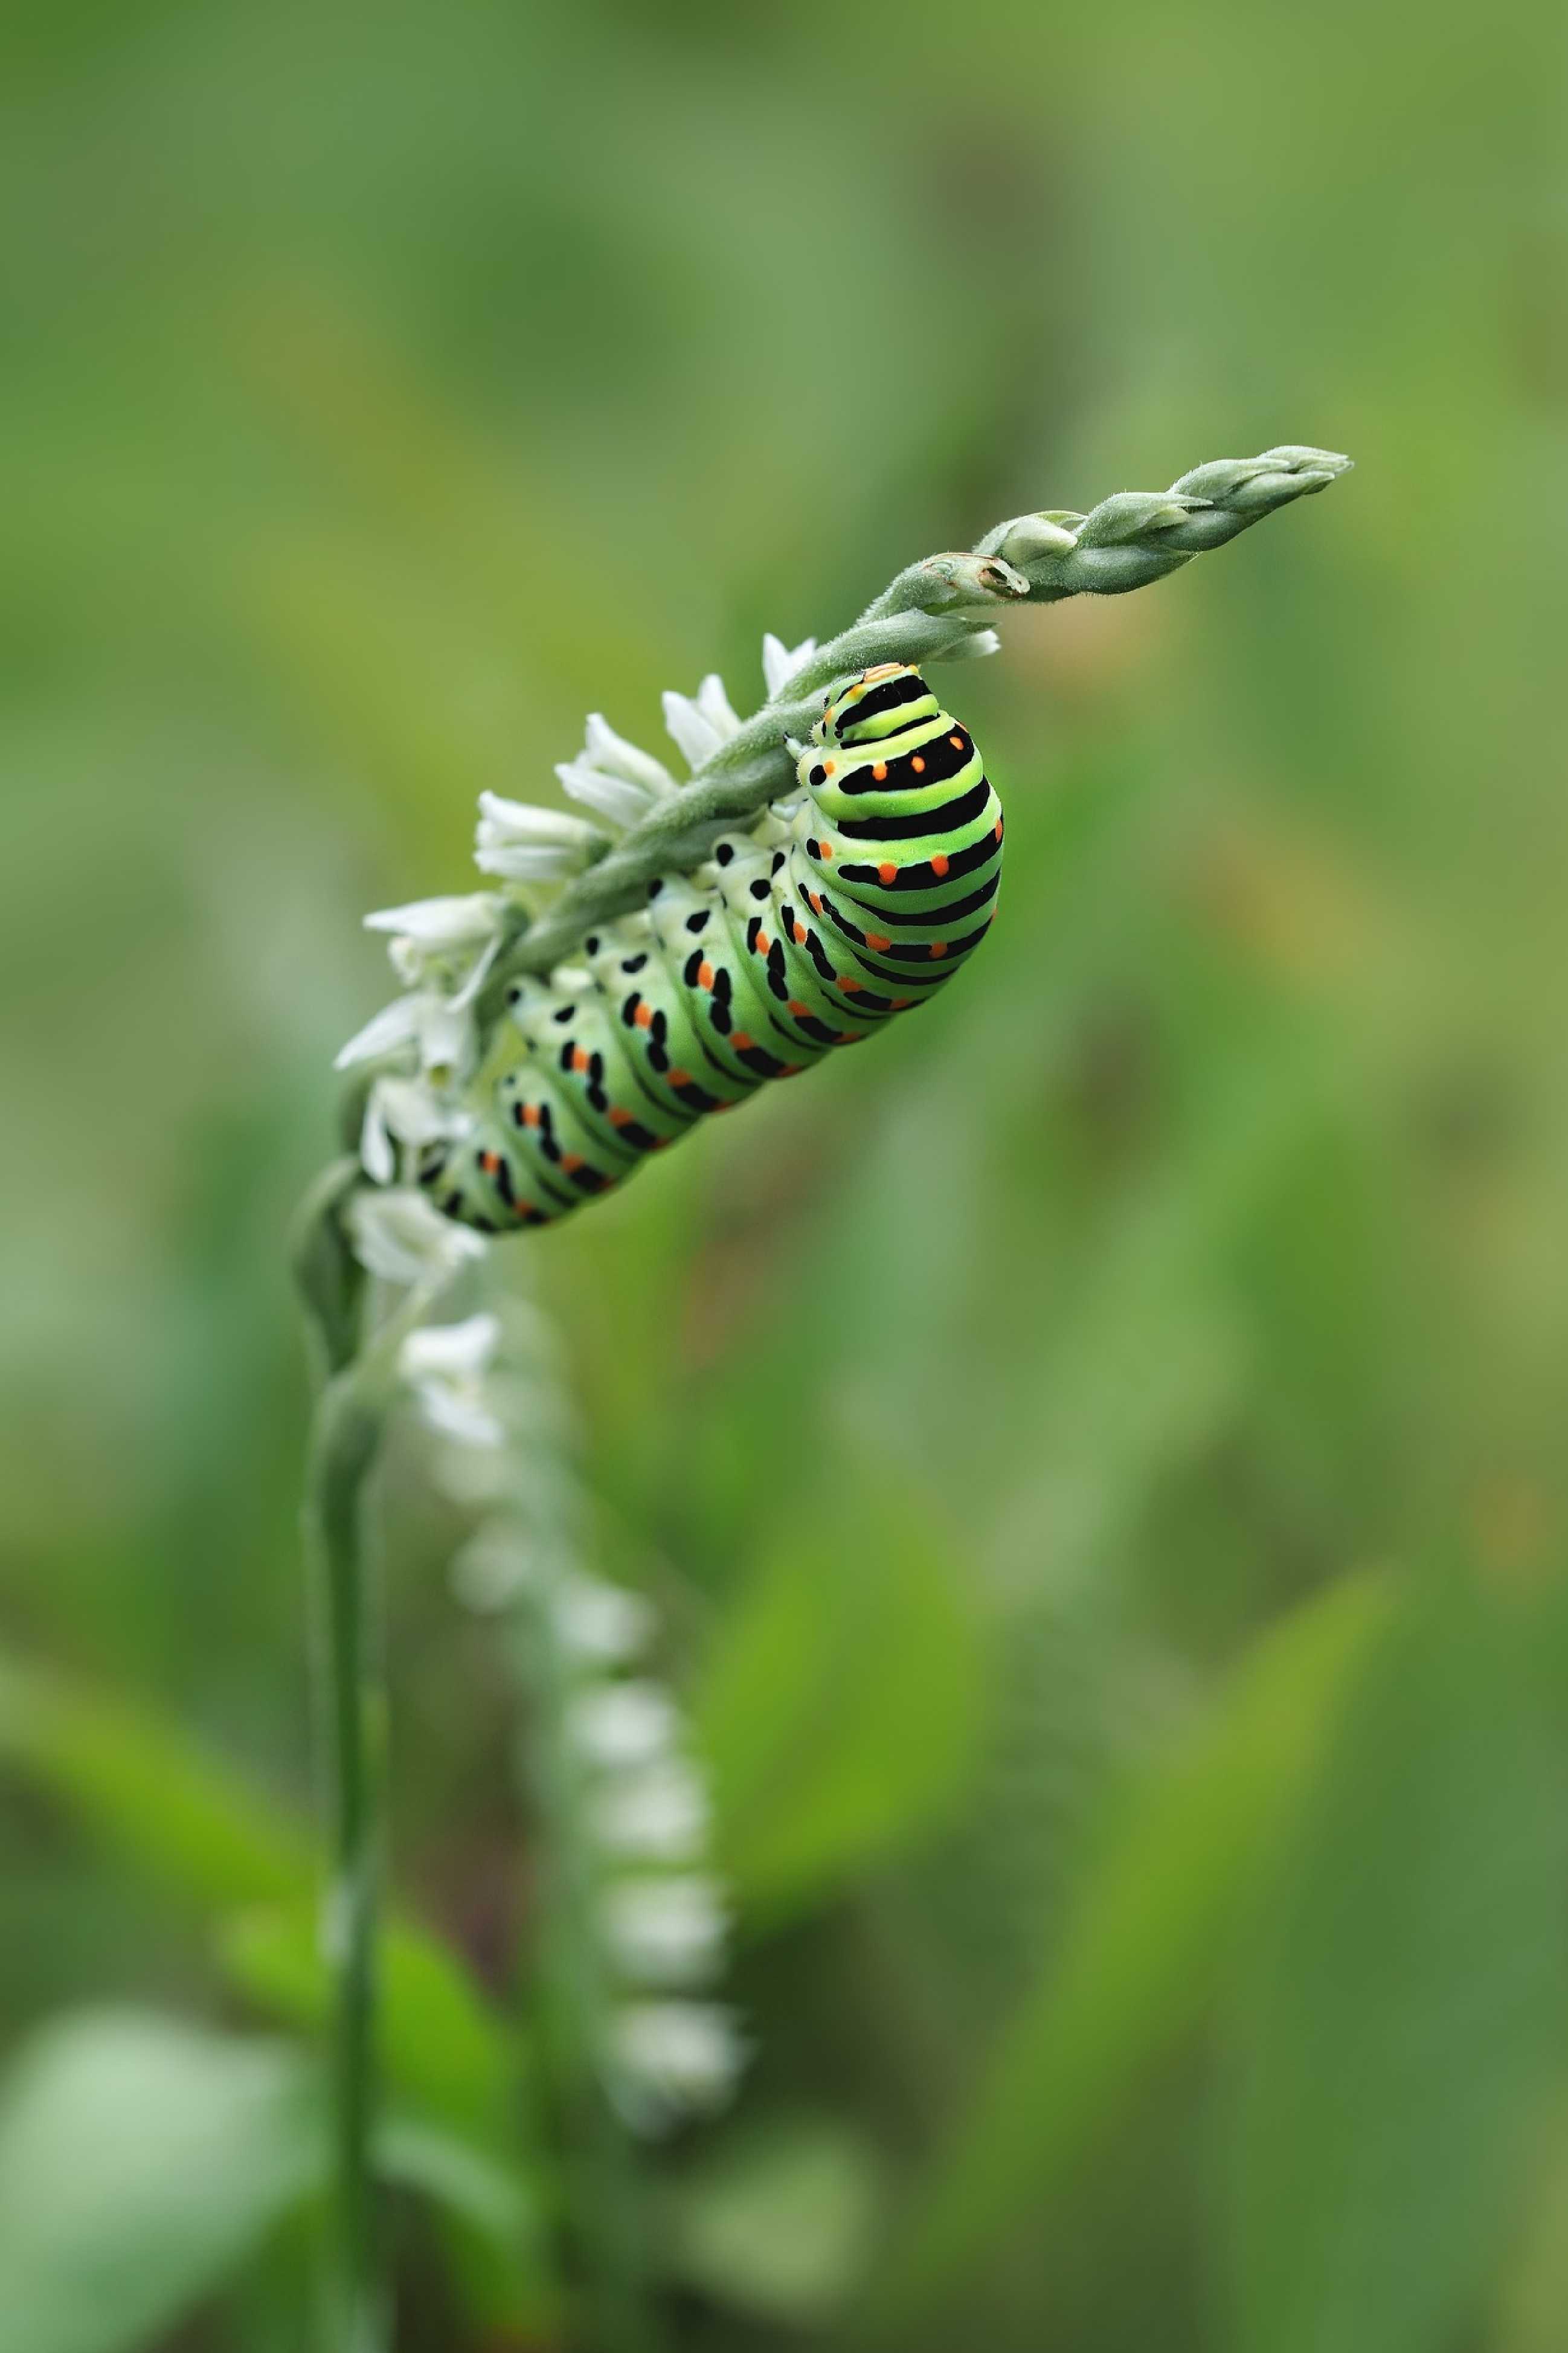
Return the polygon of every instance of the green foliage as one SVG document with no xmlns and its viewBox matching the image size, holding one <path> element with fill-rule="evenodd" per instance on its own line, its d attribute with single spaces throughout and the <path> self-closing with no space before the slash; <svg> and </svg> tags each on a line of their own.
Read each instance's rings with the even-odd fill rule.
<svg viewBox="0 0 1568 2353">
<path fill-rule="evenodd" d="M 906 1493 L 873 1517 L 847 1478 L 827 1496 L 804 1482 L 788 1503 L 789 1534 L 778 1535 L 722 1627 L 695 1696 L 697 1728 L 720 1806 L 719 1851 L 752 1920 L 779 1921 L 821 1903 L 885 1853 L 895 1852 L 955 1806 L 973 1760 L 984 1682 L 981 1630 L 963 1595 L 962 1563 L 934 1518 L 921 1514 Z"/>
<path fill-rule="evenodd" d="M 822 2327 L 835 2317 L 862 2270 L 870 2248 L 882 2187 L 876 2151 L 855 2131 L 824 2117 L 785 2115 L 763 2126 L 729 2130 L 668 2195 L 663 2214 L 665 2262 L 672 2278 L 758 2320 L 799 2329 Z"/>
<path fill-rule="evenodd" d="M 14 2065 L 0 2094 L 0 2306 L 6 2343 L 28 2353 L 121 2353 L 148 2341 L 212 2288 L 320 2177 L 324 2155 L 320 2113 L 300 2056 L 285 2044 L 211 2034 L 132 2011 L 71 2016 L 43 2032 Z"/>
<path fill-rule="evenodd" d="M 1358 1683 L 1327 1771 L 1281 1861 L 1269 1902 L 1265 1943 L 1242 2000 L 1237 2113 L 1228 2143 L 1236 2346 L 1258 2353 L 1400 2353 L 1442 2342 L 1459 2326 L 1511 2232 L 1545 2109 L 1562 2084 L 1568 1973 L 1568 1819 L 1563 1756 L 1518 1669 L 1522 1630 L 1462 1590 L 1443 1589 L 1402 1617 Z"/>
<path fill-rule="evenodd" d="M 980 2085 L 904 2226 L 879 2316 L 884 2330 L 952 2296 L 1007 2224 L 1056 2192 L 1113 2122 L 1139 2080 L 1212 2005 L 1239 1919 L 1256 1897 L 1306 1775 L 1329 1736 L 1345 1687 L 1388 1606 L 1381 1588 L 1349 1584 L 1311 1605 L 1268 1636 L 1210 1722 L 1131 1799 L 1078 1891 L 1062 1938 L 1018 2013 L 1004 2025 Z"/>
<path fill-rule="evenodd" d="M 474 794 L 542 797 L 590 711 L 651 742 L 660 692 L 715 669 L 751 708 L 759 636 L 835 627 L 917 549 L 961 543 L 1037 497 L 1079 505 L 1293 431 L 1356 454 L 1352 480 L 1152 588 L 1012 616 L 1005 657 L 951 673 L 1008 807 L 1008 864 L 994 936 L 948 1004 L 705 1134 L 529 1255 L 565 1335 L 609 1566 L 659 1600 L 670 1674 L 713 1742 L 742 1957 L 732 1991 L 758 2054 L 736 2119 L 648 2159 L 658 2196 L 806 2109 L 862 2148 L 884 2201 L 847 2308 L 908 2312 L 899 2342 L 1009 2353 L 1300 2353 L 1332 2336 L 1403 2353 L 1553 2353 L 1564 2333 L 1563 2121 L 1529 2114 L 1563 2008 L 1543 1889 L 1561 1870 L 1568 1321 L 1559 484 L 1568 360 L 1559 11 L 1369 8 L 1127 7 L 635 9 L 603 0 L 163 5 L 19 1 L 3 36 L 0 187 L 16 221 L 0 404 L 0 972 L 1 1130 L 0 2039 L 18 2050 L 73 2004 L 245 2005 L 313 2032 L 306 1694 L 296 1517 L 307 1384 L 281 1258 L 289 1211 L 331 1144 L 331 1053 L 381 998 L 361 910 L 465 882 Z M 548 2224 L 562 2185 L 490 2117 L 526 2070 L 500 2011 L 531 1944 L 539 1857 L 518 1796 L 509 1675 L 444 1581 L 451 1538 L 395 1467 L 386 1500 L 395 1944 L 387 2050 L 405 2124 L 466 2151 L 465 2262 L 424 2193 L 391 2201 L 408 2353 L 581 2337 L 574 2314 L 525 2319 L 526 2256 L 484 2264 L 528 2197 Z M 788 2287 L 839 2229 L 790 2168 L 700 2232 L 705 2274 L 659 2300 L 670 2348 L 753 2353 L 783 2334 L 735 2275 Z M 260 2222 L 191 2285 L 198 2353 L 300 2353 L 289 2254 Z M 1344 1589 L 1343 1716 L 1226 1749 L 1253 1670 Z M 788 2324 L 806 2344 L 851 2341 L 841 2280 Z M 808 1521 L 814 1465 L 855 1458 Z M 73 2176 L 103 2136 L 68 2123 Z"/>
</svg>

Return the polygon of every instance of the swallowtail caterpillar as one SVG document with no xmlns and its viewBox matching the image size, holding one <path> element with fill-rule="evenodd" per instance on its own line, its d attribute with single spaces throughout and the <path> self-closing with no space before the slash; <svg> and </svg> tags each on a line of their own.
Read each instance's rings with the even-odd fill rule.
<svg viewBox="0 0 1568 2353">
<path fill-rule="evenodd" d="M 652 881 L 646 911 L 595 928 L 548 978 L 521 980 L 508 991 L 515 1052 L 495 1082 L 490 1107 L 459 1142 L 429 1147 L 418 1172 L 430 1198 L 447 1215 L 489 1233 L 552 1222 L 613 1187 L 703 1115 L 733 1106 L 770 1080 L 795 1075 L 835 1048 L 858 1042 L 941 988 L 982 941 L 996 907 L 1004 829 L 1002 812 L 973 740 L 910 665 L 885 662 L 833 691 L 798 761 L 803 799 L 788 822 L 771 815 L 755 831 L 720 837 L 706 867 Z"/>
</svg>

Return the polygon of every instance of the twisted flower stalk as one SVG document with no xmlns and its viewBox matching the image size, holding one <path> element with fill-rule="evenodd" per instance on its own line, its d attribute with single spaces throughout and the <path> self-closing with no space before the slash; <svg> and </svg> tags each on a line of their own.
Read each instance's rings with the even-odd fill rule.
<svg viewBox="0 0 1568 2353">
<path fill-rule="evenodd" d="M 757 822 L 795 786 L 793 737 L 808 730 L 832 681 L 884 660 L 925 663 L 997 651 L 992 620 L 1009 606 L 1127 592 L 1156 581 L 1297 499 L 1321 491 L 1350 468 L 1344 456 L 1286 445 L 1252 459 L 1205 464 L 1158 493 L 1118 492 L 1086 515 L 1047 510 L 998 523 L 971 552 L 937 554 L 909 566 L 838 637 L 794 648 L 764 640 L 765 702 L 742 722 L 715 676 L 693 698 L 666 696 L 667 724 L 692 773 L 679 785 L 658 760 L 591 718 L 584 754 L 557 771 L 569 795 L 593 811 L 595 820 L 482 797 L 477 862 L 502 889 L 390 910 L 366 920 L 386 933 L 405 994 L 369 1022 L 338 1059 L 357 1072 L 347 1103 L 359 1152 L 332 1165 L 306 1199 L 296 1231 L 295 1271 L 324 1374 L 314 1429 L 304 1522 L 319 1585 L 331 1866 L 322 1908 L 322 1946 L 332 1975 L 336 2177 L 329 2334 L 330 2353 L 382 2353 L 387 2331 L 369 2154 L 375 2114 L 374 2051 L 384 1707 L 368 1630 L 374 1620 L 363 1525 L 363 1495 L 393 1408 L 418 1379 L 418 1336 L 456 1277 L 490 1247 L 474 1231 L 442 1219 L 420 1192 L 400 1181 L 423 1142 L 462 1130 L 466 1091 L 483 1069 L 516 976 L 552 970 L 592 926 L 641 905 L 655 877 L 698 867 L 721 831 Z M 721 2067 L 716 2011 L 704 2038 L 668 2003 L 626 2014 L 623 2054 L 651 2078 Z M 667 1936 L 677 1915 L 643 1896 Z M 606 1723 L 629 1704 L 608 1694 Z"/>
</svg>

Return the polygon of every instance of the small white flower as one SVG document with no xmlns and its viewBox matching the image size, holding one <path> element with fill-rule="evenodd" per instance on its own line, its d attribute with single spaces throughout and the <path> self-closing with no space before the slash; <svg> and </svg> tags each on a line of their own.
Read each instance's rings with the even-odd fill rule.
<svg viewBox="0 0 1568 2353">
<path fill-rule="evenodd" d="M 627 1681 L 582 1692 L 571 1705 L 567 1732 L 574 1746 L 589 1763 L 610 1767 L 643 1767 L 668 1753 L 678 1730 L 678 1715 L 672 1701 L 661 1687 L 647 1681 Z"/>
<path fill-rule="evenodd" d="M 368 1175 L 378 1184 L 391 1184 L 397 1171 L 396 1144 L 416 1147 L 461 1134 L 467 1124 L 466 1114 L 444 1104 L 424 1081 L 383 1075 L 374 1080 L 367 1097 L 361 1137 L 361 1161 Z"/>
<path fill-rule="evenodd" d="M 419 1009 L 416 999 L 405 995 L 381 1009 L 340 1050 L 333 1067 L 341 1071 L 360 1061 L 377 1059 L 391 1053 L 417 1036 Z"/>
<path fill-rule="evenodd" d="M 615 2019 L 609 2051 L 609 2085 L 618 2108 L 636 2128 L 655 2133 L 666 2128 L 684 2113 L 710 2112 L 721 2106 L 731 2094 L 747 2054 L 732 2011 L 721 2005 L 679 2000 L 630 2003 Z"/>
<path fill-rule="evenodd" d="M 816 652 L 816 640 L 808 637 L 793 649 L 786 648 L 780 638 L 768 632 L 763 638 L 762 663 L 768 698 L 775 701 L 790 681 Z"/>
<path fill-rule="evenodd" d="M 495 893 L 479 892 L 459 896 L 437 897 L 369 913 L 363 919 L 365 929 L 404 936 L 420 947 L 441 955 L 478 947 L 488 942 L 498 923 L 501 903 Z"/>
<path fill-rule="evenodd" d="M 584 755 L 589 763 L 603 772 L 640 786 L 655 798 L 674 790 L 674 781 L 667 768 L 656 757 L 626 741 L 611 729 L 601 714 L 590 713 L 586 722 Z"/>
<path fill-rule="evenodd" d="M 584 760 L 556 765 L 555 773 L 568 796 L 595 810 L 605 821 L 618 828 L 628 828 L 638 823 L 653 804 L 651 796 L 639 785 L 608 775 Z"/>
<path fill-rule="evenodd" d="M 522 1594 L 534 1588 L 544 1572 L 542 1558 L 513 1523 L 500 1518 L 482 1525 L 459 1551 L 452 1562 L 448 1579 L 457 1599 L 477 1613 L 489 1614 L 509 1609 Z"/>
<path fill-rule="evenodd" d="M 721 678 L 710 673 L 702 681 L 695 700 L 667 690 L 662 698 L 667 730 L 694 772 L 739 731 L 741 722 L 730 705 Z"/>
<path fill-rule="evenodd" d="M 481 871 L 511 881 L 543 881 L 563 879 L 584 871 L 604 837 L 595 828 L 571 814 L 521 804 L 484 790 L 479 796 L 480 817 L 476 830 L 475 862 Z"/>
<path fill-rule="evenodd" d="M 426 990 L 427 1000 L 416 1023 L 416 1035 L 437 1015 L 437 1008 L 461 1013 L 470 1006 L 499 950 L 507 904 L 498 892 L 480 892 L 427 900 L 373 913 L 363 919 L 366 929 L 391 934 L 387 953 L 396 973 L 409 988 Z M 456 1063 L 456 1055 L 426 1049 L 423 1056 L 427 1068 L 440 1061 Z"/>
<path fill-rule="evenodd" d="M 611 1852 L 630 1859 L 677 1863 L 694 1860 L 703 1850 L 710 1817 L 710 1803 L 701 1777 L 689 1762 L 672 1756 L 621 1776 L 599 1792 L 594 1812 L 594 1826 L 600 1844 Z"/>
<path fill-rule="evenodd" d="M 637 1654 L 652 1631 L 653 1611 L 644 1599 L 600 1578 L 580 1574 L 567 1579 L 554 1601 L 555 1630 L 564 1648 L 581 1660 L 617 1664 Z"/>
<path fill-rule="evenodd" d="M 467 1261 L 484 1255 L 487 1245 L 481 1234 L 442 1217 L 420 1191 L 400 1187 L 354 1195 L 347 1212 L 356 1253 L 369 1272 L 384 1280 L 405 1285 L 444 1277 Z"/>
<path fill-rule="evenodd" d="M 591 713 L 586 721 L 584 750 L 573 761 L 556 765 L 555 773 L 570 797 L 584 804 L 617 828 L 637 825 L 655 801 L 674 789 L 674 780 L 660 762 L 617 734 L 599 713 Z"/>
<path fill-rule="evenodd" d="M 945 650 L 942 659 L 967 659 L 987 658 L 1000 651 L 1002 640 L 994 629 L 987 628 L 980 629 L 959 640 Z"/>
<path fill-rule="evenodd" d="M 626 1880 L 608 1887 L 602 1901 L 605 1939 L 617 1969 L 634 1981 L 660 1988 L 689 1987 L 709 1978 L 719 1964 L 729 1919 L 716 1883 L 696 1874 Z"/>
<path fill-rule="evenodd" d="M 500 1446 L 505 1431 L 485 1398 L 486 1378 L 500 1336 L 500 1323 L 493 1314 L 479 1314 L 455 1324 L 422 1327 L 409 1335 L 401 1345 L 399 1372 L 414 1391 L 424 1418 L 436 1430 L 464 1445 L 492 1448 Z"/>
</svg>

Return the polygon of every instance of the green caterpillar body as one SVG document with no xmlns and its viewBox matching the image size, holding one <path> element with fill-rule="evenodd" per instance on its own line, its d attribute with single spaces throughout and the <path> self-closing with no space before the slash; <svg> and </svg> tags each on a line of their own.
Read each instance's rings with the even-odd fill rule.
<svg viewBox="0 0 1568 2353">
<path fill-rule="evenodd" d="M 834 1048 L 863 1040 L 895 1015 L 926 1001 L 980 944 L 994 912 L 1002 860 L 1003 815 L 971 736 L 940 705 L 917 669 L 891 662 L 866 671 L 830 697 L 798 764 L 805 796 L 791 822 L 719 839 L 709 868 L 653 881 L 647 910 L 588 933 L 580 956 L 508 992 L 515 1050 L 494 1078 L 489 1108 L 459 1141 L 429 1148 L 419 1178 L 445 1214 L 489 1233 L 552 1222 L 608 1190 L 703 1115 L 731 1107 L 770 1080 L 795 1074 Z"/>
</svg>

